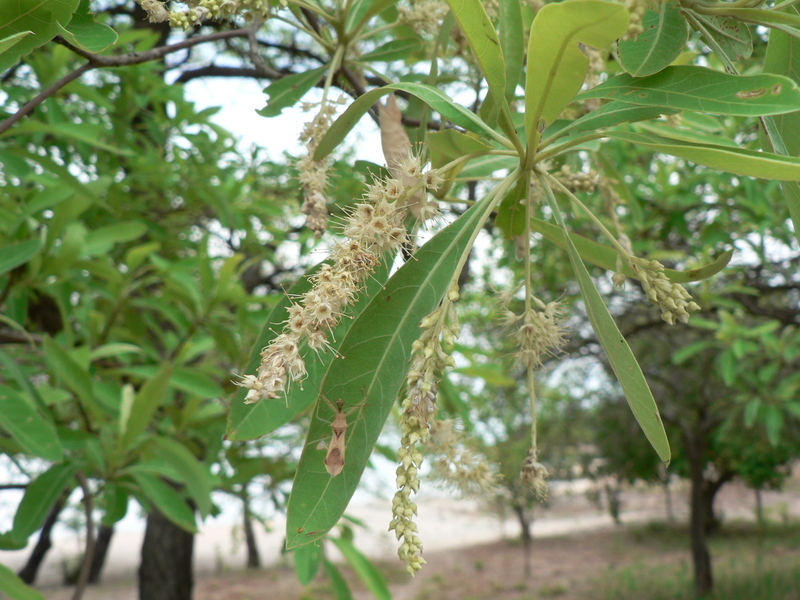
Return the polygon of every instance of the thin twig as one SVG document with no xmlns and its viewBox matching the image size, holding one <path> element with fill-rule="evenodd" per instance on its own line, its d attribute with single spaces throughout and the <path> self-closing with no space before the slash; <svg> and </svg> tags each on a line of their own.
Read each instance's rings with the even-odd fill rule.
<svg viewBox="0 0 800 600">
<path fill-rule="evenodd" d="M 39 105 L 67 85 L 85 73 L 96 68 L 128 66 L 160 59 L 172 53 L 204 43 L 235 37 L 248 37 L 248 29 L 236 29 L 197 37 L 184 40 L 175 44 L 166 45 L 143 52 L 137 52 L 121 55 L 104 56 L 88 52 L 74 46 L 65 40 L 57 37 L 55 41 L 63 45 L 89 61 L 60 79 L 38 94 L 13 115 L 0 123 L 0 135 L 6 131 L 22 118 L 29 114 Z"/>
<path fill-rule="evenodd" d="M 21 119 L 33 111 L 36 107 L 65 86 L 85 73 L 95 68 L 91 63 L 86 63 L 52 84 L 28 102 L 15 113 L 0 124 L 0 135 Z"/>
<path fill-rule="evenodd" d="M 72 600 L 81 600 L 87 585 L 91 568 L 91 564 L 93 561 L 95 544 L 94 527 L 92 514 L 93 508 L 92 493 L 89 487 L 88 480 L 80 470 L 76 472 L 76 477 L 83 492 L 84 496 L 83 501 L 86 518 L 86 528 L 87 533 L 86 546 L 83 562 Z"/>
</svg>

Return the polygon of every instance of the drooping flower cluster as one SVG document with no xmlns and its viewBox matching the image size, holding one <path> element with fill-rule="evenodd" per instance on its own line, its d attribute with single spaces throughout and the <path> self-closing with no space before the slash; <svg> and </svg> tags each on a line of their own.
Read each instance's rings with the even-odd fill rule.
<svg viewBox="0 0 800 600">
<path fill-rule="evenodd" d="M 423 319 L 421 323 L 423 333 L 412 345 L 411 367 L 408 374 L 406 395 L 402 403 L 401 424 L 402 439 L 397 458 L 401 462 L 396 471 L 396 482 L 398 489 L 393 500 L 393 518 L 388 528 L 402 541 L 397 554 L 406 564 L 408 572 L 413 575 L 427 562 L 422 558 L 422 544 L 413 518 L 417 513 L 417 505 L 411 499 L 411 494 L 418 491 L 420 483 L 417 474 L 424 458 L 417 446 L 428 439 L 432 417 L 435 412 L 439 378 L 444 367 L 454 364 L 453 358 L 446 353 L 441 342 L 448 346 L 453 344 L 459 330 L 458 322 L 453 303 L 459 299 L 458 288 L 453 284 L 438 308 Z"/>
<path fill-rule="evenodd" d="M 564 343 L 563 310 L 559 302 L 550 302 L 546 304 L 532 294 L 530 300 L 530 306 L 519 315 L 506 308 L 503 315 L 504 325 L 516 330 L 515 336 L 518 348 L 516 354 L 517 360 L 523 367 L 537 369 L 542 367 L 542 357 L 548 354 L 555 355 Z"/>
<path fill-rule="evenodd" d="M 414 30 L 421 34 L 432 36 L 438 33 L 442 22 L 449 9 L 448 5 L 442 0 L 409 0 L 409 2 L 401 4 L 398 8 L 400 14 L 403 21 L 410 25 Z"/>
<path fill-rule="evenodd" d="M 283 394 L 289 381 L 301 381 L 306 375 L 305 364 L 300 352 L 301 343 L 305 343 L 315 351 L 324 351 L 329 343 L 330 332 L 339 322 L 347 306 L 352 303 L 366 280 L 379 264 L 381 255 L 398 251 L 406 241 L 406 231 L 403 224 L 405 212 L 398 204 L 398 200 L 405 192 L 403 186 L 394 179 L 373 183 L 369 188 L 365 201 L 357 204 L 344 223 L 344 232 L 348 239 L 335 244 L 332 251 L 332 264 L 323 264 L 312 278 L 313 287 L 299 298 L 288 310 L 289 316 L 283 331 L 261 352 L 262 360 L 256 375 L 245 376 L 238 384 L 249 389 L 245 401 L 249 404 L 263 399 L 278 398 Z"/>
<path fill-rule="evenodd" d="M 546 499 L 548 491 L 547 481 L 549 473 L 546 467 L 537 460 L 537 450 L 532 447 L 528 451 L 525 459 L 522 464 L 520 476 L 523 483 L 527 485 L 534 493 L 538 499 L 542 500 Z"/>
<path fill-rule="evenodd" d="M 600 177 L 598 173 L 592 169 L 587 172 L 579 171 L 575 171 L 568 165 L 563 165 L 558 173 L 555 174 L 556 179 L 560 182 L 571 192 L 578 192 L 593 193 L 597 187 L 600 181 Z"/>
<path fill-rule="evenodd" d="M 297 161 L 297 167 L 304 194 L 304 202 L 301 210 L 307 215 L 306 225 L 314 232 L 315 237 L 320 237 L 327 228 L 328 213 L 327 208 L 327 199 L 324 192 L 327 181 L 327 170 L 330 162 L 326 159 L 319 161 L 314 160 L 313 156 L 320 142 L 329 129 L 336 114 L 336 103 L 330 102 L 324 102 L 320 105 L 305 102 L 302 106 L 305 111 L 320 106 L 319 111 L 312 120 L 306 123 L 299 137 L 300 142 L 304 144 L 307 149 L 307 153 Z"/>
<path fill-rule="evenodd" d="M 692 300 L 691 295 L 683 286 L 668 279 L 664 272 L 664 267 L 660 262 L 631 256 L 627 259 L 629 265 L 637 275 L 649 300 L 661 309 L 661 316 L 664 321 L 672 325 L 677 321 L 687 324 L 691 313 L 700 310 L 700 306 Z"/>
<path fill-rule="evenodd" d="M 493 491 L 496 486 L 496 475 L 485 459 L 471 449 L 464 443 L 462 434 L 456 429 L 455 424 L 452 420 L 439 420 L 435 419 L 430 422 L 430 436 L 425 445 L 425 450 L 429 454 L 438 456 L 433 463 L 433 475 L 442 482 L 457 489 L 463 494 L 481 493 L 486 494 Z"/>
<path fill-rule="evenodd" d="M 421 181 L 425 187 L 407 198 L 407 206 L 413 216 L 423 222 L 439 214 L 436 204 L 429 201 L 425 190 L 435 192 L 444 181 L 435 169 L 425 170 L 426 162 L 423 151 L 413 152 L 408 135 L 402 123 L 402 114 L 396 102 L 395 95 L 391 94 L 384 105 L 380 105 L 380 122 L 382 147 L 389 172 L 406 186 L 415 187 Z"/>
</svg>

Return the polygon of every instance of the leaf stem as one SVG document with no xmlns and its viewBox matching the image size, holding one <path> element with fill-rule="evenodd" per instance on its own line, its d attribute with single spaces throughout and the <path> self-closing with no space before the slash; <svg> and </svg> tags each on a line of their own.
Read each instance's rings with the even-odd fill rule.
<svg viewBox="0 0 800 600">
<path fill-rule="evenodd" d="M 542 151 L 540 150 L 536 157 L 535 163 L 537 163 L 557 155 L 577 145 L 590 141 L 606 137 L 605 132 L 598 132 L 576 137 L 567 141 L 560 145 L 553 147 L 546 151 Z M 549 137 L 543 144 L 551 139 Z"/>
<path fill-rule="evenodd" d="M 525 275 L 524 285 L 525 291 L 524 303 L 525 307 L 524 313 L 526 316 L 531 314 L 533 310 L 531 300 L 533 294 L 532 283 L 532 272 L 530 243 L 531 235 L 531 220 L 533 216 L 533 208 L 535 204 L 531 186 L 531 171 L 525 171 L 526 187 L 525 218 L 525 225 L 524 232 L 526 247 L 524 259 Z M 537 431 L 537 400 L 535 388 L 534 365 L 527 363 L 526 368 L 526 378 L 529 400 L 529 407 L 531 419 L 531 447 L 533 454 L 533 459 L 537 460 L 538 454 Z"/>
<path fill-rule="evenodd" d="M 543 175 L 545 180 L 552 183 L 562 192 L 568 196 L 572 202 L 578 205 L 581 209 L 595 225 L 608 239 L 618 252 L 626 259 L 632 258 L 629 253 L 619 242 L 616 238 L 597 217 L 579 198 L 572 193 L 557 179 L 549 173 L 543 170 L 539 170 L 541 180 Z M 549 183 L 546 188 L 552 193 Z"/>
</svg>

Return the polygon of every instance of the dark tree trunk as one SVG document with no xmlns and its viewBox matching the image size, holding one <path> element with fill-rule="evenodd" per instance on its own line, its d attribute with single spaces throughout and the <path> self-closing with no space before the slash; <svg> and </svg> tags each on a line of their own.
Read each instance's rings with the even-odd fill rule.
<svg viewBox="0 0 800 600">
<path fill-rule="evenodd" d="M 708 525 L 710 518 L 706 513 L 708 506 L 708 496 L 704 477 L 705 461 L 704 440 L 685 434 L 685 446 L 690 469 L 691 492 L 690 509 L 690 529 L 691 545 L 695 579 L 695 590 L 698 597 L 708 596 L 713 588 L 712 564 L 707 539 Z"/>
<path fill-rule="evenodd" d="M 142 546 L 141 561 L 139 572 L 139 600 L 191 600 L 193 584 L 193 566 L 192 562 L 194 535 L 176 526 L 157 510 L 153 509 L 148 516 L 144 541 Z"/>
<path fill-rule="evenodd" d="M 532 551 L 532 541 L 531 524 L 533 519 L 527 513 L 523 506 L 515 505 L 514 509 L 521 527 L 521 538 L 523 542 L 524 556 L 524 573 L 527 578 L 531 573 Z"/>
<path fill-rule="evenodd" d="M 759 526 L 764 526 L 764 516 L 763 505 L 762 492 L 761 488 L 755 488 L 756 512 L 757 522 Z"/>
<path fill-rule="evenodd" d="M 615 479 L 613 482 L 606 481 L 604 485 L 606 495 L 608 503 L 608 507 L 609 513 L 613 520 L 614 524 L 618 526 L 622 524 L 621 517 L 621 509 L 622 505 L 621 494 L 621 485 L 619 481 Z"/>
<path fill-rule="evenodd" d="M 47 553 L 52 545 L 51 536 L 52 530 L 66 501 L 66 496 L 61 496 L 52 507 L 44 523 L 37 542 L 26 563 L 18 573 L 18 576 L 26 583 L 30 585 L 35 582 L 39 569 Z"/>
<path fill-rule="evenodd" d="M 675 519 L 670 482 L 670 478 L 665 478 L 663 482 L 665 495 L 665 501 L 666 507 L 667 519 L 669 523 L 674 523 Z"/>
<path fill-rule="evenodd" d="M 114 532 L 114 527 L 101 524 L 99 528 L 97 537 L 95 544 L 91 567 L 89 574 L 88 583 L 93 584 L 98 582 L 100 578 Z"/>
<path fill-rule="evenodd" d="M 242 498 L 244 505 L 244 515 L 243 524 L 247 550 L 247 568 L 252 569 L 259 569 L 261 566 L 260 556 L 253 527 L 252 518 L 249 506 L 249 500 L 246 495 Z"/>
</svg>

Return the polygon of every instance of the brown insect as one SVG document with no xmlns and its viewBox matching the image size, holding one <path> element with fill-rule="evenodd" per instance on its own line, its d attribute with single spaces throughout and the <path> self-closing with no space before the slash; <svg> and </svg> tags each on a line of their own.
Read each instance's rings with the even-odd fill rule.
<svg viewBox="0 0 800 600">
<path fill-rule="evenodd" d="M 322 395 L 321 397 L 336 413 L 331 424 L 331 428 L 332 434 L 327 446 L 327 452 L 324 462 L 326 469 L 333 478 L 341 473 L 345 465 L 345 456 L 346 448 L 345 435 L 348 427 L 347 416 L 362 405 L 355 406 L 345 413 L 344 408 L 344 403 L 341 398 L 336 401 L 335 405 Z"/>
</svg>

